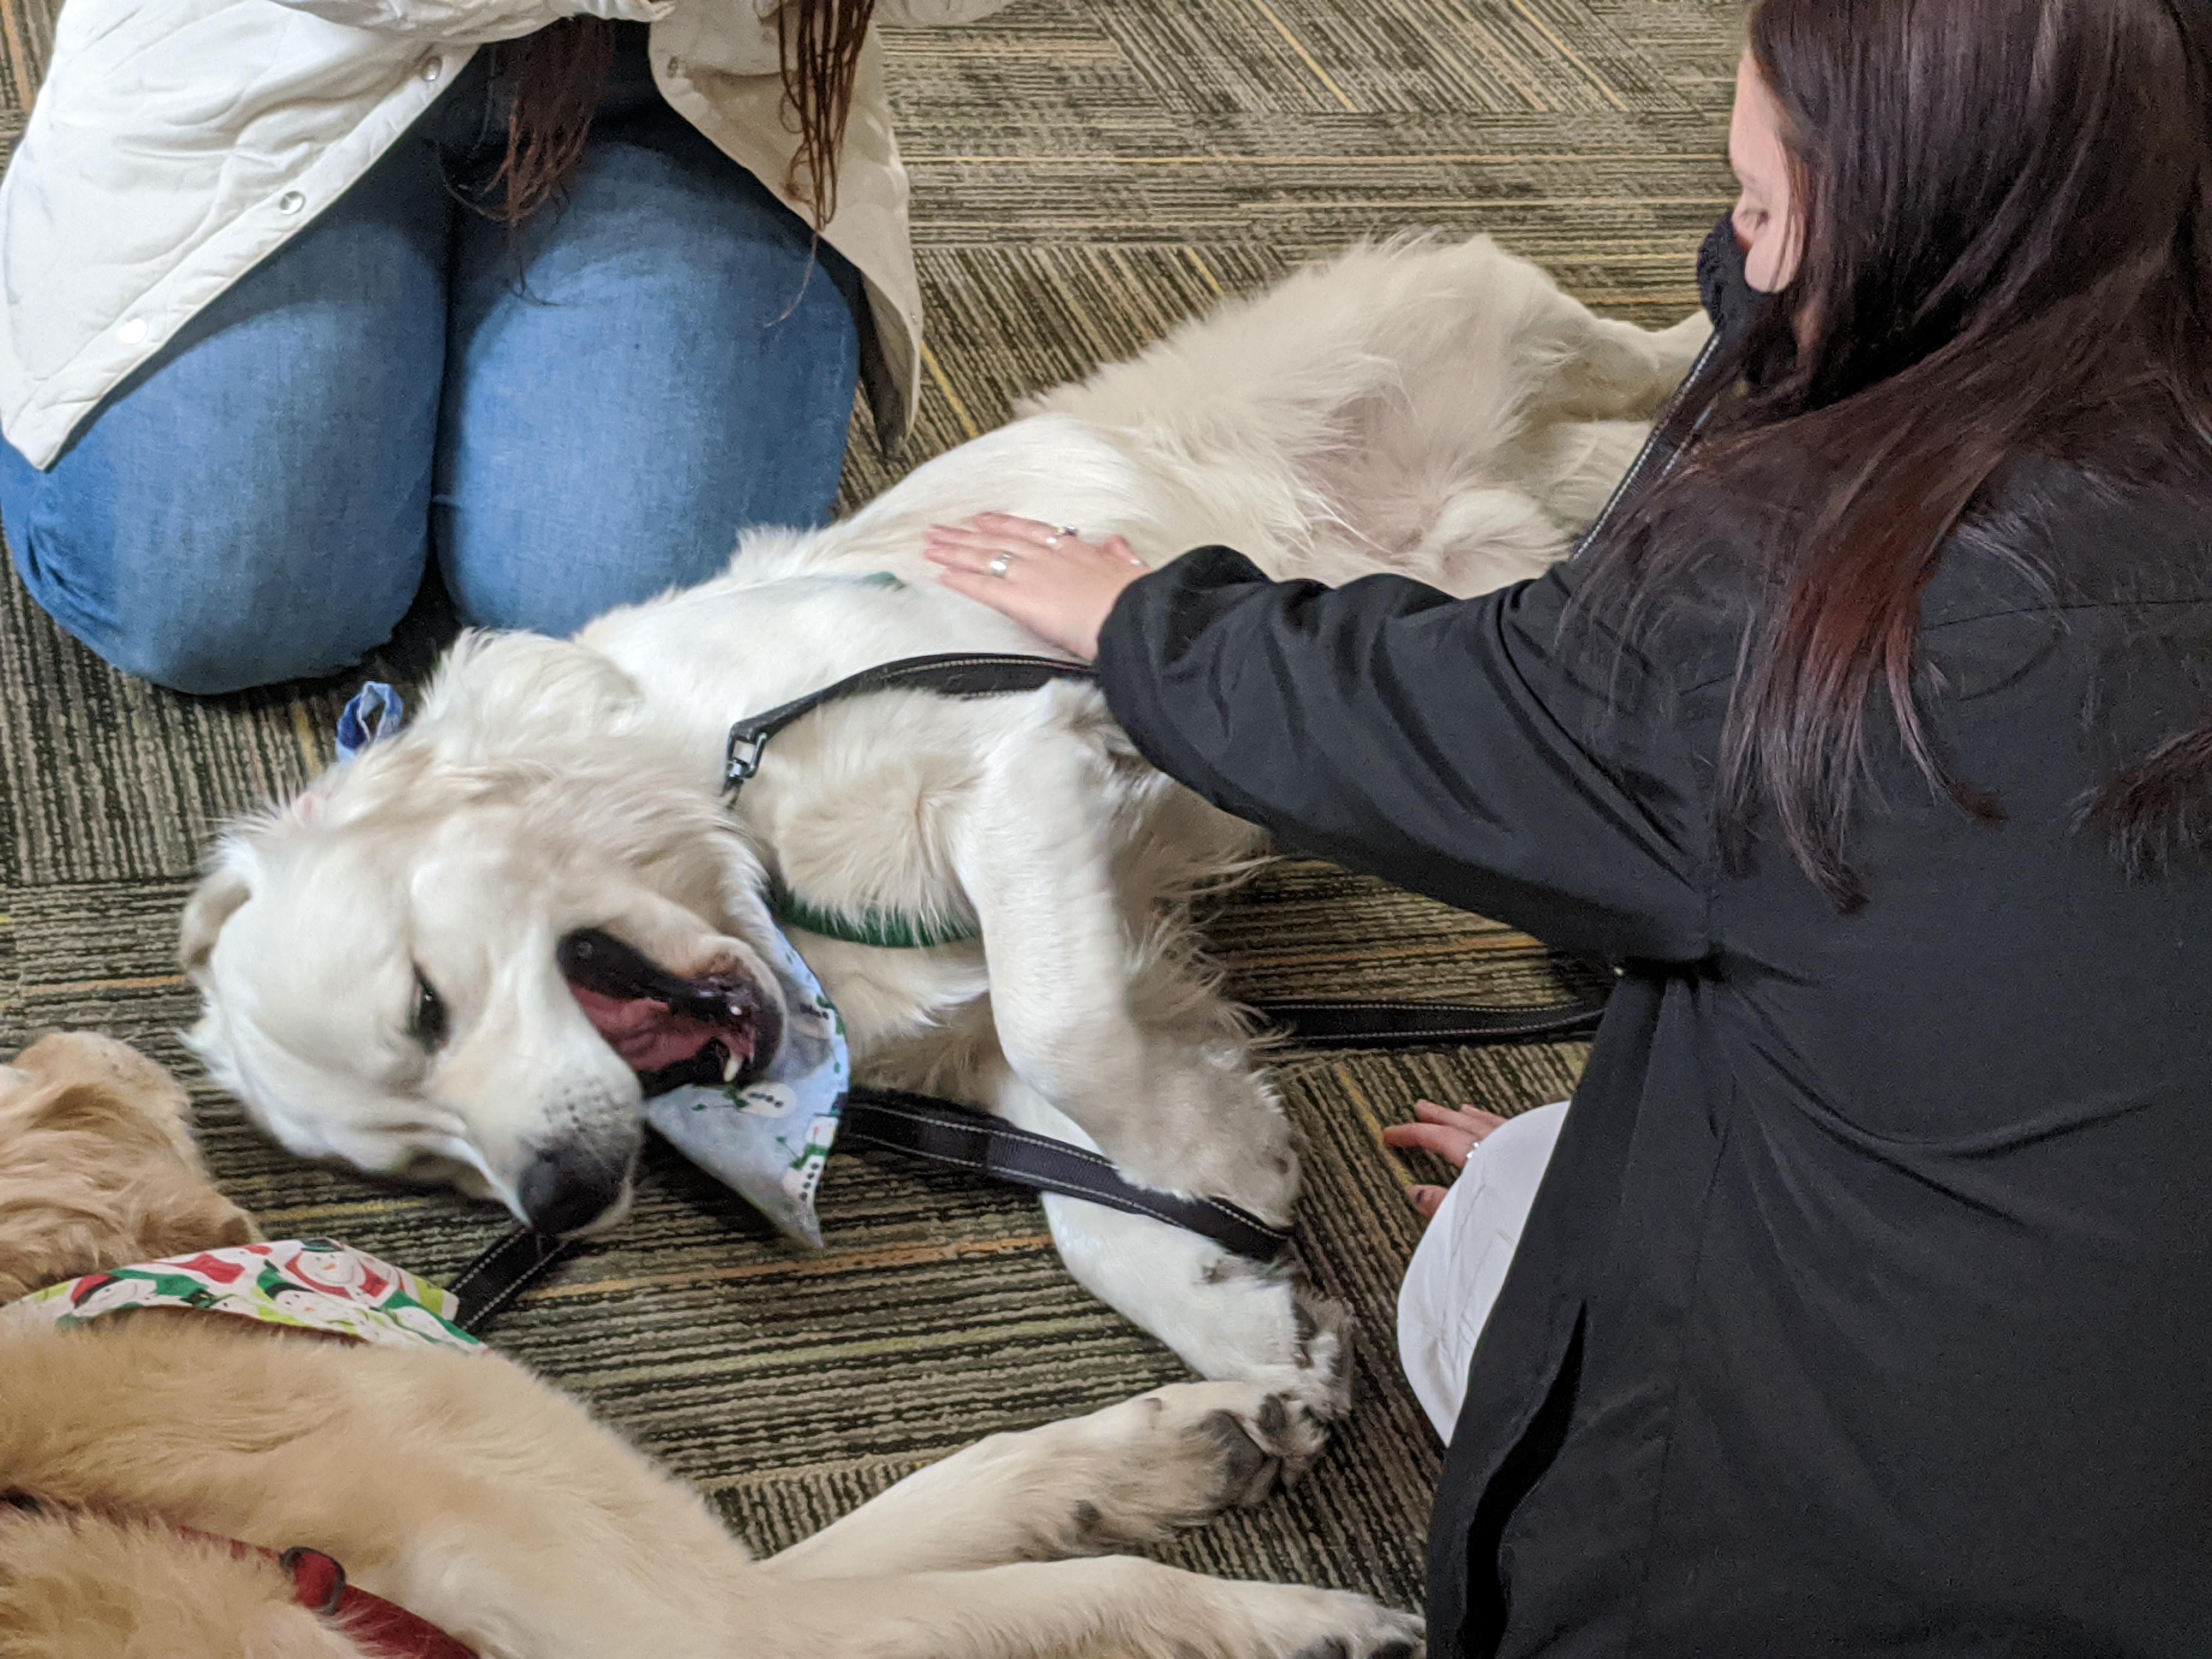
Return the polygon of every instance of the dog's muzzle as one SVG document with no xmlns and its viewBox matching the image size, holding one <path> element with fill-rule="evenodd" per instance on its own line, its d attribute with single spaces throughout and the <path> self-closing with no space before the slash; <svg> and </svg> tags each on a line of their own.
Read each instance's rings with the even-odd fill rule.
<svg viewBox="0 0 2212 1659">
<path fill-rule="evenodd" d="M 677 977 L 611 935 L 598 930 L 582 930 L 565 937 L 558 946 L 557 962 L 572 993 L 596 1029 L 637 1076 L 647 1097 L 687 1084 L 743 1083 L 772 1062 L 783 1040 L 781 1015 L 775 996 L 744 974 L 711 974 L 691 981 Z"/>
</svg>

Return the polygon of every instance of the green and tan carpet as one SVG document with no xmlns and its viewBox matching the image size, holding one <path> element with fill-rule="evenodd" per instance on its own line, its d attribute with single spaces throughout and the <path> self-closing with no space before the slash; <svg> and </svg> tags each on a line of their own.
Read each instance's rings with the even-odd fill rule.
<svg viewBox="0 0 2212 1659">
<path fill-rule="evenodd" d="M 1012 399 L 1131 351 L 1195 311 L 1360 236 L 1420 227 L 1491 231 L 1607 313 L 1662 325 L 1693 306 L 1693 250 L 1730 192 L 1722 154 L 1740 5 L 1723 0 L 1023 0 L 982 25 L 890 37 L 931 330 L 921 428 L 908 465 L 1000 422 Z M 778 1548 L 917 1467 L 986 1432 L 1042 1423 L 1179 1376 L 1174 1358 L 1079 1291 L 1060 1269 L 1032 1202 L 874 1156 L 837 1156 L 822 1193 L 827 1253 L 803 1260 L 769 1242 L 714 1189 L 665 1156 L 651 1161 L 635 1219 L 508 1316 L 498 1340 L 584 1397 L 716 1501 L 760 1550 Z M 452 1198 L 402 1194 L 285 1159 L 198 1079 L 174 1035 L 193 1007 L 173 961 L 175 921 L 211 829 L 325 764 L 343 685 L 195 702 L 122 680 L 51 627 L 9 574 L 0 577 L 0 1055 L 46 1027 L 94 1025 L 137 1042 L 193 1079 L 212 1167 L 272 1231 L 337 1234 L 434 1275 L 457 1266 L 496 1231 L 501 1218 Z M 1284 1056 L 1280 1080 L 1310 1149 L 1303 1249 L 1322 1287 L 1358 1310 L 1358 1417 L 1301 1488 L 1189 1537 L 1169 1553 L 1200 1569 L 1351 1587 L 1413 1606 L 1438 1446 L 1394 1369 L 1394 1289 L 1418 1232 L 1400 1193 L 1414 1172 L 1382 1148 L 1378 1133 L 1421 1093 L 1512 1112 L 1563 1095 L 1582 1059 L 1571 1044 L 1385 1056 Z M 1554 970 L 1528 939 L 1313 865 L 1285 867 L 1230 904 L 1214 932 L 1252 993 L 1548 995 Z M 0 149 L 20 132 L 52 40 L 53 0 L 0 0 Z M 847 482 L 860 498 L 895 477 L 861 438 Z"/>
</svg>

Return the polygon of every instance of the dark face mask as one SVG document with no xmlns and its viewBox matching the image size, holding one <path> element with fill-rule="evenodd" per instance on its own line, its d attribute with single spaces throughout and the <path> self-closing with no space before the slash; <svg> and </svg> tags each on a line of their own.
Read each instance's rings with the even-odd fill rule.
<svg viewBox="0 0 2212 1659">
<path fill-rule="evenodd" d="M 1730 217 L 1724 216 L 1708 236 L 1698 254 L 1698 273 L 1702 301 L 1715 325 L 1723 351 L 1735 356 L 1744 381 L 1757 390 L 1779 385 L 1796 365 L 1797 343 L 1779 308 L 1778 295 L 1752 288 L 1746 276 L 1746 254 L 1738 242 Z"/>
<path fill-rule="evenodd" d="M 1712 380 L 1723 372 L 1744 373 L 1740 349 L 1772 307 L 1773 296 L 1753 289 L 1747 280 L 1745 255 L 1736 239 L 1731 216 L 1724 215 L 1702 244 L 1696 265 L 1702 304 L 1714 325 L 1718 349 L 1702 354 L 1678 395 L 1696 416 L 1686 422 L 1669 416 L 1657 424 L 1628 473 L 1622 488 L 1589 528 L 1570 558 L 1583 562 L 1604 544 L 1606 532 L 1666 474 L 1694 437 L 1716 394 Z"/>
<path fill-rule="evenodd" d="M 1697 273 L 1703 304 L 1723 342 L 1732 346 L 1742 342 L 1771 303 L 1773 296 L 1752 288 L 1746 276 L 1746 254 L 1739 244 L 1730 215 L 1723 215 L 1703 244 L 1698 258 Z"/>
</svg>

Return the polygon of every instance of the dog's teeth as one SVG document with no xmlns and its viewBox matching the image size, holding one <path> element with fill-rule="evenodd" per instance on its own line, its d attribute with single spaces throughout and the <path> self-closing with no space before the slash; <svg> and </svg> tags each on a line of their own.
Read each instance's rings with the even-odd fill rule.
<svg viewBox="0 0 2212 1659">
<path fill-rule="evenodd" d="M 724 1083 L 732 1083 L 739 1073 L 740 1063 L 735 1055 L 727 1055 L 725 1060 L 722 1073 Z"/>
</svg>

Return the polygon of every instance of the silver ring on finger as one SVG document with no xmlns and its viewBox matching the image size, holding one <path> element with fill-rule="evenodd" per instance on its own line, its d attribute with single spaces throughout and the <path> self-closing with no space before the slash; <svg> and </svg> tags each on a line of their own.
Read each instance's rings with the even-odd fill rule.
<svg viewBox="0 0 2212 1659">
<path fill-rule="evenodd" d="M 991 575 L 1002 579 L 1006 577 L 1013 562 L 1012 555 L 1002 551 L 994 556 L 989 562 L 987 568 Z"/>
</svg>

